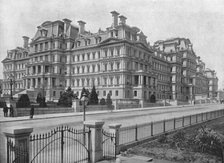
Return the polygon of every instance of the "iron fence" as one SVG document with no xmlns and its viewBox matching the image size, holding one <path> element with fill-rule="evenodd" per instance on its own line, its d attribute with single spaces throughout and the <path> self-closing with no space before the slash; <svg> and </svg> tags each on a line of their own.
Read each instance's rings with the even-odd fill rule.
<svg viewBox="0 0 224 163">
<path fill-rule="evenodd" d="M 151 137 L 161 134 L 179 129 L 193 125 L 194 125 L 223 116 L 224 114 L 224 110 L 215 110 L 217 111 L 206 112 L 192 115 L 175 118 L 164 120 L 135 125 L 121 128 L 119 134 L 119 145 L 124 145 L 134 143 L 134 142 L 144 140 Z"/>
</svg>

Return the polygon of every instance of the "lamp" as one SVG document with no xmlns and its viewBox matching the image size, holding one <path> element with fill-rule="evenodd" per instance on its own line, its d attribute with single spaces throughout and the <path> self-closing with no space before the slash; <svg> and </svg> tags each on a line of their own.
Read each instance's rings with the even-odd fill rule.
<svg viewBox="0 0 224 163">
<path fill-rule="evenodd" d="M 81 101 L 83 105 L 83 141 L 85 146 L 85 127 L 84 123 L 86 118 L 86 112 L 85 114 L 86 110 L 86 104 L 88 103 L 86 103 L 88 100 L 87 94 L 84 92 L 82 96 Z"/>
</svg>

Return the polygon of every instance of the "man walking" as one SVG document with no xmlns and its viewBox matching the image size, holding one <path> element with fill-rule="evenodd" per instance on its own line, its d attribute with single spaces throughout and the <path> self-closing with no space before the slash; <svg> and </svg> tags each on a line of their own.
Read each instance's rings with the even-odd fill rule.
<svg viewBox="0 0 224 163">
<path fill-rule="evenodd" d="M 34 107 L 35 106 L 31 105 L 30 114 L 30 119 L 32 119 L 34 114 Z"/>
</svg>

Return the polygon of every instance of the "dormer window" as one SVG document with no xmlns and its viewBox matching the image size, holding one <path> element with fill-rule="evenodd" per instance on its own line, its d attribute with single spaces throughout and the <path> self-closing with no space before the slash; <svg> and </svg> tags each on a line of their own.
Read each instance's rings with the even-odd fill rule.
<svg viewBox="0 0 224 163">
<path fill-rule="evenodd" d="M 113 31 L 111 31 L 111 37 L 113 37 Z"/>
<path fill-rule="evenodd" d="M 78 40 L 76 44 L 77 46 L 78 48 L 81 44 L 80 40 L 79 42 Z"/>
<path fill-rule="evenodd" d="M 47 35 L 47 30 L 45 29 L 41 29 L 40 33 L 41 31 L 41 36 L 44 37 L 48 36 Z"/>
</svg>

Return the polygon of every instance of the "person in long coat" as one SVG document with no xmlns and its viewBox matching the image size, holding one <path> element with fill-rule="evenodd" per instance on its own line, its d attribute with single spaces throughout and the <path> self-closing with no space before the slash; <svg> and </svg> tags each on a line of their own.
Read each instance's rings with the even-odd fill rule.
<svg viewBox="0 0 224 163">
<path fill-rule="evenodd" d="M 30 118 L 32 119 L 34 115 L 34 106 L 32 104 L 30 111 Z"/>
<path fill-rule="evenodd" d="M 5 117 L 9 116 L 8 115 L 8 108 L 6 104 L 5 104 L 3 108 L 4 116 Z"/>
<path fill-rule="evenodd" d="M 14 106 L 10 105 L 10 117 L 14 117 L 14 112 L 13 107 Z"/>
</svg>

